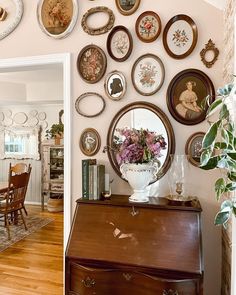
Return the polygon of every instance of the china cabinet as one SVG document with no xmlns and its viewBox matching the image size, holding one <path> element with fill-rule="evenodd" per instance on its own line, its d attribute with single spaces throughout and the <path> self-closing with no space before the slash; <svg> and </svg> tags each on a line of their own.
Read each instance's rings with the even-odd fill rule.
<svg viewBox="0 0 236 295">
<path fill-rule="evenodd" d="M 203 272 L 201 238 L 201 206 L 197 199 L 185 203 L 173 202 L 163 198 L 150 198 L 149 203 L 128 203 L 128 196 L 113 195 L 110 200 L 100 201 L 78 200 L 72 227 L 66 251 L 66 258 L 65 285 L 66 295 L 111 295 L 124 295 L 128 294 L 149 295 L 203 295 Z"/>
<path fill-rule="evenodd" d="M 64 149 L 63 145 L 57 145 L 45 143 L 46 144 L 42 144 L 42 184 L 41 203 L 41 207 L 44 211 L 44 202 L 50 198 L 53 199 L 62 199 L 64 190 Z"/>
</svg>

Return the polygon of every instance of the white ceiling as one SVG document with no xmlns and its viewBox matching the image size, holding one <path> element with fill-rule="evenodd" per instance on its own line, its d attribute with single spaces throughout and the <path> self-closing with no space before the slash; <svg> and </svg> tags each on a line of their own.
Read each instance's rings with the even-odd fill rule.
<svg viewBox="0 0 236 295">
<path fill-rule="evenodd" d="M 206 2 L 212 5 L 221 10 L 223 10 L 226 6 L 226 4 L 227 0 L 203 0 Z"/>
</svg>

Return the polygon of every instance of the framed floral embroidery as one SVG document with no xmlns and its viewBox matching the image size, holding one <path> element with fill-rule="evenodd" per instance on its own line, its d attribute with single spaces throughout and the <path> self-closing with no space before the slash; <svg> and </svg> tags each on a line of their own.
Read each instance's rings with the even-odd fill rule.
<svg viewBox="0 0 236 295">
<path fill-rule="evenodd" d="M 83 48 L 79 54 L 77 61 L 77 68 L 80 75 L 82 79 L 88 83 L 92 84 L 98 82 L 102 78 L 105 73 L 107 65 L 107 61 L 106 56 L 102 49 L 99 47 L 95 45 L 88 45 Z"/>
<path fill-rule="evenodd" d="M 154 94 L 155 93 L 160 89 L 164 81 L 165 73 L 164 65 L 163 64 L 160 58 L 153 54 L 145 54 L 137 59 L 134 64 L 132 68 L 132 72 L 131 74 L 132 78 L 132 82 L 137 92 L 145 96 L 149 96 Z"/>
<path fill-rule="evenodd" d="M 163 36 L 163 42 L 165 49 L 170 56 L 176 59 L 181 59 L 187 57 L 194 49 L 196 45 L 198 37 L 198 33 L 196 24 L 190 17 L 186 15 L 181 14 L 177 15 L 170 19 L 164 29 Z"/>
<path fill-rule="evenodd" d="M 135 26 L 137 35 L 140 40 L 147 43 L 152 42 L 157 39 L 161 32 L 161 20 L 160 18 L 155 12 L 151 11 L 146 11 L 140 15 L 137 20 Z"/>
</svg>

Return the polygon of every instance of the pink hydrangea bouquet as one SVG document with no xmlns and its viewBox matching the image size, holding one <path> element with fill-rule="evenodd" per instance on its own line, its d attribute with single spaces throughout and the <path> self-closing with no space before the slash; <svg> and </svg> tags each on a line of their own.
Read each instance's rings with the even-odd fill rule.
<svg viewBox="0 0 236 295">
<path fill-rule="evenodd" d="M 165 149 L 167 144 L 163 136 L 159 135 L 155 132 L 150 131 L 146 129 L 142 129 L 138 130 L 133 128 L 132 129 L 128 128 L 123 128 L 121 129 L 116 129 L 118 134 L 114 140 L 114 147 L 116 151 L 116 158 L 119 165 L 126 163 L 147 163 L 151 161 L 159 162 L 157 158 L 162 157 L 161 150 Z"/>
</svg>

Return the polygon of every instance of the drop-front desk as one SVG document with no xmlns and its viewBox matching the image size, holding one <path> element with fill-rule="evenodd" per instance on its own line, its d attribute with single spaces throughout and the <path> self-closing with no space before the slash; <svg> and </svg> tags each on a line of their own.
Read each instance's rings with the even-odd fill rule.
<svg viewBox="0 0 236 295">
<path fill-rule="evenodd" d="M 197 200 L 183 204 L 171 202 L 164 198 L 150 198 L 150 203 L 129 203 L 127 196 L 113 195 L 111 200 L 101 201 L 94 201 L 78 200 L 72 227 L 66 251 L 66 276 L 65 281 L 66 295 L 199 295 L 203 295 L 203 273 L 201 239 L 201 206 Z"/>
</svg>

